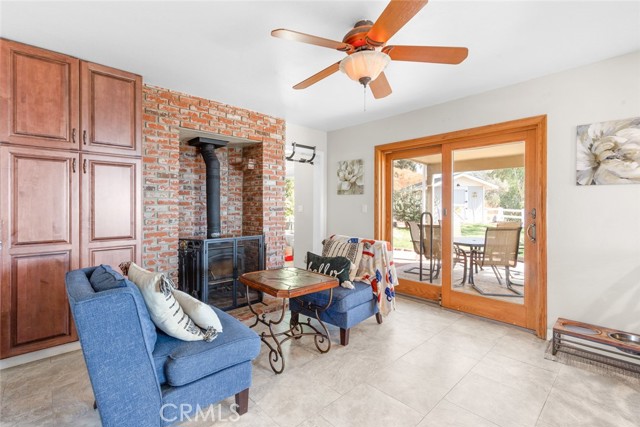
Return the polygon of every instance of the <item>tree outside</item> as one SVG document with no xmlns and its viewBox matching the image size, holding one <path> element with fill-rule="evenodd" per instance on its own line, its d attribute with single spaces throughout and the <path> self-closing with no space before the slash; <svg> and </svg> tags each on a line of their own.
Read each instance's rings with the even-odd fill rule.
<svg viewBox="0 0 640 427">
<path fill-rule="evenodd" d="M 500 190 L 494 190 L 489 193 L 497 193 L 498 205 L 494 207 L 501 207 L 505 209 L 524 209 L 524 186 L 525 172 L 523 167 L 517 168 L 509 168 L 492 170 L 487 174 L 489 181 L 500 186 Z M 495 201 L 495 194 L 488 195 L 491 199 Z"/>
<path fill-rule="evenodd" d="M 398 221 L 403 221 L 408 228 L 408 221 L 420 221 L 420 217 L 422 212 L 422 204 L 420 192 L 408 190 L 399 190 L 393 192 L 393 202 L 392 206 L 394 219 Z"/>
</svg>

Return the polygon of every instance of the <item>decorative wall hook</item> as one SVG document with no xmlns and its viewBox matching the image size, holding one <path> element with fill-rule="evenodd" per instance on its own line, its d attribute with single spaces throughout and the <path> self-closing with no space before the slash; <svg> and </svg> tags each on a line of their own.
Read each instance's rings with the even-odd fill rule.
<svg viewBox="0 0 640 427">
<path fill-rule="evenodd" d="M 286 156 L 286 160 L 291 161 L 303 163 L 308 163 L 313 165 L 313 161 L 316 156 L 316 146 L 310 146 L 299 144 L 293 141 L 292 146 L 292 151 L 290 155 Z M 310 158 L 294 158 L 296 152 L 296 148 L 306 149 L 307 150 L 311 150 L 312 154 Z"/>
</svg>

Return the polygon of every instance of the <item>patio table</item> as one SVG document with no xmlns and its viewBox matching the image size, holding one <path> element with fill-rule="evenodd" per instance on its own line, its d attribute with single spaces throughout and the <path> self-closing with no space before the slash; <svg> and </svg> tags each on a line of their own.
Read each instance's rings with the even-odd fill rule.
<svg viewBox="0 0 640 427">
<path fill-rule="evenodd" d="M 454 237 L 453 244 L 465 255 L 465 266 L 461 283 L 462 286 L 468 278 L 468 284 L 474 284 L 474 280 L 473 276 L 474 272 L 474 265 L 476 262 L 477 255 L 481 254 L 485 245 L 485 241 L 484 237 Z M 469 251 L 468 256 L 466 250 L 462 249 L 462 247 L 466 247 Z M 467 275 L 467 263 L 468 265 L 469 272 Z M 469 259 L 468 264 L 466 259 Z"/>
</svg>

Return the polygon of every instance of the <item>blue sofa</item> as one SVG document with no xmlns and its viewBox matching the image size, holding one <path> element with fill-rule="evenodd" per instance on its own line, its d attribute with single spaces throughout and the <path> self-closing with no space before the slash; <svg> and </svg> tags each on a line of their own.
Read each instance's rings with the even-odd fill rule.
<svg viewBox="0 0 640 427">
<path fill-rule="evenodd" d="M 237 405 L 236 412 L 241 415 L 248 409 L 248 394 L 252 376 L 252 361 L 260 352 L 260 340 L 256 333 L 228 314 L 214 308 L 223 326 L 223 333 L 211 342 L 198 341 L 186 342 L 168 336 L 156 329 L 150 318 L 141 294 L 134 284 L 115 272 L 114 279 L 121 287 L 95 292 L 89 279 L 96 267 L 70 271 L 66 276 L 66 289 L 100 416 L 104 426 L 162 426 L 178 423 L 196 415 L 198 411 L 206 412 L 207 406 L 233 395 Z"/>
<path fill-rule="evenodd" d="M 382 324 L 382 316 L 379 312 L 375 296 L 372 291 L 371 285 L 363 282 L 353 282 L 355 289 L 348 289 L 340 286 L 333 289 L 331 304 L 328 309 L 320 313 L 320 319 L 324 322 L 331 324 L 340 328 L 340 344 L 346 346 L 349 342 L 349 333 L 351 328 L 366 319 L 375 315 L 378 323 Z M 314 306 L 324 306 L 329 302 L 330 290 L 325 290 L 290 300 L 291 322 L 298 323 L 300 314 L 315 318 Z"/>
</svg>

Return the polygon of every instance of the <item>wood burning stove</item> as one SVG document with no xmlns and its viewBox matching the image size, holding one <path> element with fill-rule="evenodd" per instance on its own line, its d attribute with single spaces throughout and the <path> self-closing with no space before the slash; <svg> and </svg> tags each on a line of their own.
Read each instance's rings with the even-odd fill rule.
<svg viewBox="0 0 640 427">
<path fill-rule="evenodd" d="M 180 238 L 179 243 L 179 287 L 204 302 L 214 305 L 220 309 L 227 310 L 247 304 L 246 288 L 238 282 L 239 276 L 246 272 L 264 270 L 264 240 L 262 235 L 225 237 L 221 235 L 220 202 L 220 163 L 215 153 L 216 149 L 227 146 L 227 141 L 202 137 L 197 137 L 188 141 L 189 145 L 198 147 L 206 166 L 206 193 L 207 227 L 206 237 Z M 252 303 L 262 300 L 262 295 L 253 290 L 249 297 Z"/>
<path fill-rule="evenodd" d="M 179 244 L 179 283 L 181 289 L 204 302 L 214 305 L 221 309 L 226 310 L 247 305 L 246 287 L 237 280 L 244 272 L 264 270 L 264 249 L 263 236 L 247 236 L 209 239 L 196 237 L 180 239 Z M 262 301 L 262 294 L 256 291 L 250 290 L 249 297 L 252 303 Z"/>
</svg>

